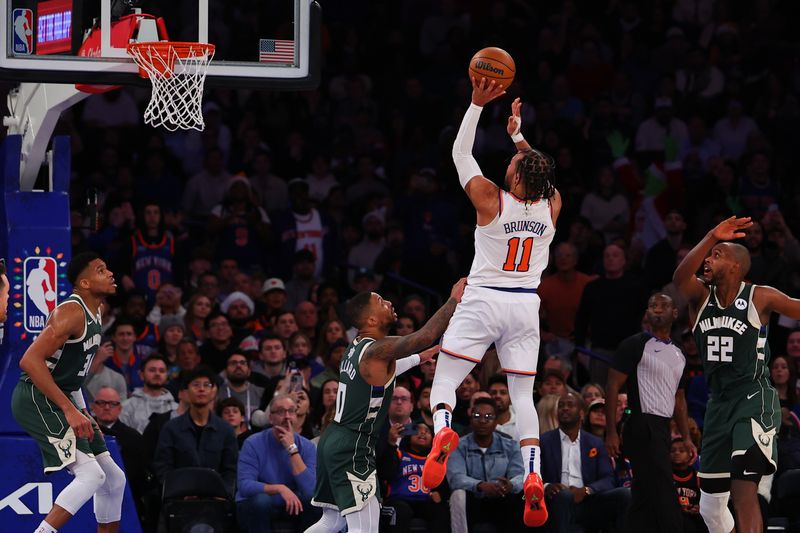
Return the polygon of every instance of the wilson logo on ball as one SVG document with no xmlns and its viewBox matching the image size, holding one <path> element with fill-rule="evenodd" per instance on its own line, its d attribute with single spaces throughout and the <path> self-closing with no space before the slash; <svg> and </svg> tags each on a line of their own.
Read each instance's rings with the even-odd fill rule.
<svg viewBox="0 0 800 533">
<path fill-rule="evenodd" d="M 478 60 L 475 64 L 475 69 L 490 72 L 501 75 L 502 75 L 506 72 L 504 70 L 496 67 L 489 63 Z"/>
</svg>

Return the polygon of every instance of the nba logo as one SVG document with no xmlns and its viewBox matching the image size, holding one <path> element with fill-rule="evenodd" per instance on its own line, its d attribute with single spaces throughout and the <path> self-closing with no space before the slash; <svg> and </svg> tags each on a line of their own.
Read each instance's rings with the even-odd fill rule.
<svg viewBox="0 0 800 533">
<path fill-rule="evenodd" d="M 33 13 L 31 9 L 20 9 L 13 9 L 12 15 L 13 25 L 13 46 L 12 50 L 15 55 L 30 55 L 33 51 Z"/>
<path fill-rule="evenodd" d="M 34 256 L 24 259 L 24 330 L 33 333 L 40 333 L 46 324 L 47 318 L 56 306 L 57 282 L 57 265 L 55 259 L 48 257 L 38 257 Z"/>
</svg>

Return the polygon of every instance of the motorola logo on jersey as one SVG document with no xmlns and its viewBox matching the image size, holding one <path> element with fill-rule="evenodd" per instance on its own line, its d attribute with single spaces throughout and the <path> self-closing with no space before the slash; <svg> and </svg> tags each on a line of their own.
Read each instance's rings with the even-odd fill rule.
<svg viewBox="0 0 800 533">
<path fill-rule="evenodd" d="M 57 262 L 51 257 L 40 257 L 35 256 L 24 259 L 24 329 L 31 333 L 40 333 L 44 327 L 48 316 L 55 309 L 57 302 Z"/>
<path fill-rule="evenodd" d="M 747 301 L 741 298 L 737 298 L 735 301 L 735 307 L 740 310 L 744 310 L 747 306 Z"/>
</svg>

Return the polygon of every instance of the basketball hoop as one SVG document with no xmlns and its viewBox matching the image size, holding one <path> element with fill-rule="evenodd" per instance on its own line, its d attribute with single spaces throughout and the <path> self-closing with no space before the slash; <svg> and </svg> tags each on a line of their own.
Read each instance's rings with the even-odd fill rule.
<svg viewBox="0 0 800 533">
<path fill-rule="evenodd" d="M 144 122 L 154 127 L 162 126 L 170 131 L 194 129 L 202 132 L 205 126 L 201 109 L 204 82 L 210 62 L 214 56 L 215 46 L 211 44 L 192 42 L 140 42 L 128 44 L 127 51 L 139 67 L 139 75 L 144 78 L 148 76 L 152 83 L 152 96 L 144 114 Z"/>
</svg>

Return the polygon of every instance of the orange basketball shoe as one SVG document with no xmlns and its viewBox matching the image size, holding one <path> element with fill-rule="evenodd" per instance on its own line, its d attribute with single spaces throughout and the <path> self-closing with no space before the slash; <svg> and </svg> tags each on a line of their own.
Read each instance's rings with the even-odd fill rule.
<svg viewBox="0 0 800 533">
<path fill-rule="evenodd" d="M 459 441 L 459 437 L 457 433 L 449 427 L 445 427 L 438 433 L 435 436 L 432 443 L 432 448 L 426 459 L 423 469 L 422 477 L 423 485 L 429 489 L 433 489 L 439 486 L 444 479 L 447 471 L 446 467 L 449 454 L 457 448 Z"/>
<path fill-rule="evenodd" d="M 524 483 L 523 488 L 525 502 L 524 515 L 524 524 L 529 527 L 538 527 L 544 525 L 548 518 L 548 514 L 545 503 L 543 482 L 538 474 L 531 472 Z"/>
</svg>

